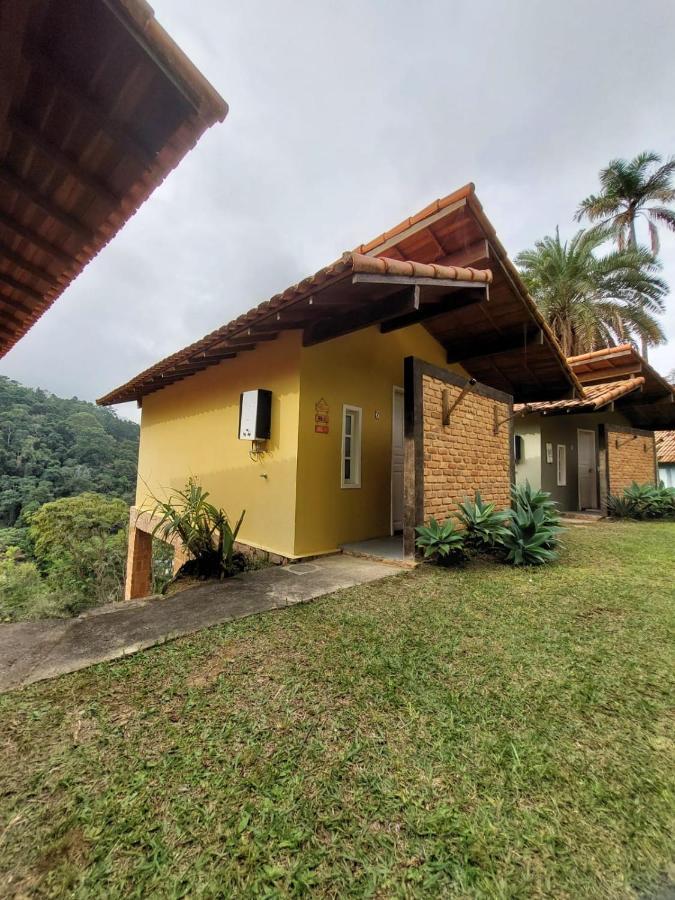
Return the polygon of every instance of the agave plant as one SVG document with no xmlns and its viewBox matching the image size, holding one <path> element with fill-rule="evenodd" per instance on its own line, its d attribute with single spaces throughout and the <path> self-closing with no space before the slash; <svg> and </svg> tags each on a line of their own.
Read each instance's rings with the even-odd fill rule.
<svg viewBox="0 0 675 900">
<path fill-rule="evenodd" d="M 608 500 L 608 513 L 612 516 L 618 518 L 651 519 L 675 517 L 675 489 L 661 485 L 657 487 L 651 484 L 638 484 L 634 482 L 629 488 L 624 489 L 623 495 L 618 497 L 612 495 Z"/>
<path fill-rule="evenodd" d="M 233 528 L 226 513 L 208 502 L 209 494 L 191 477 L 184 490 L 175 492 L 165 501 L 157 500 L 153 514 L 159 521 L 152 534 L 168 542 L 178 538 L 191 558 L 181 569 L 178 574 L 190 574 L 200 578 L 222 578 L 230 576 L 243 567 L 241 555 L 236 556 L 234 550 L 235 542 L 245 514 L 244 510 Z"/>
<path fill-rule="evenodd" d="M 507 552 L 506 561 L 518 566 L 523 565 L 538 565 L 556 560 L 558 556 L 557 549 L 559 542 L 558 536 L 563 529 L 552 523 L 544 506 L 529 508 L 522 506 L 516 506 L 507 533 L 501 541 Z"/>
<path fill-rule="evenodd" d="M 475 491 L 474 501 L 467 499 L 458 505 L 458 518 L 464 527 L 464 536 L 465 544 L 476 549 L 489 550 L 502 543 L 502 539 L 508 532 L 507 525 L 510 519 L 510 512 L 497 510 L 495 503 L 483 501 L 479 492 Z"/>
<path fill-rule="evenodd" d="M 440 524 L 433 516 L 427 525 L 421 525 L 416 528 L 417 533 L 416 546 L 423 550 L 424 559 L 431 559 L 442 565 L 449 565 L 461 562 L 466 556 L 463 533 L 459 531 L 450 519 Z"/>
<path fill-rule="evenodd" d="M 519 509 L 534 511 L 540 509 L 544 512 L 544 521 L 558 526 L 559 522 L 558 503 L 551 499 L 551 494 L 548 492 L 532 488 L 528 480 L 523 484 L 512 485 L 511 490 L 512 505 L 515 511 Z"/>
</svg>

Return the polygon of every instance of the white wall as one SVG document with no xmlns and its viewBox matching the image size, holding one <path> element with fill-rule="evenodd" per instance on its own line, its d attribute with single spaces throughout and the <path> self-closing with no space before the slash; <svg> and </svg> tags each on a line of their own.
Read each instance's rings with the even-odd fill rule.
<svg viewBox="0 0 675 900">
<path fill-rule="evenodd" d="M 658 468 L 659 474 L 659 480 L 663 482 L 666 487 L 675 487 L 675 464 L 669 464 L 661 463 Z"/>
</svg>

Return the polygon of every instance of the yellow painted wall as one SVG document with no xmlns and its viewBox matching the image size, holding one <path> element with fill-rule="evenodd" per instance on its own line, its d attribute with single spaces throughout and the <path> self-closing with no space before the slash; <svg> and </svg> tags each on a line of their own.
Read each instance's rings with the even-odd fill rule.
<svg viewBox="0 0 675 900">
<path fill-rule="evenodd" d="M 136 506 L 154 507 L 148 493 L 162 498 L 171 489 L 182 488 L 191 474 L 211 493 L 211 501 L 224 509 L 234 521 L 245 507 L 246 515 L 240 534 L 240 541 L 286 556 L 294 554 L 299 395 L 300 333 L 284 333 L 275 341 L 259 344 L 255 351 L 241 354 L 144 398 L 143 405 Z M 267 456 L 256 463 L 249 458 L 250 443 L 238 439 L 239 400 L 241 391 L 263 387 L 272 391 L 272 427 Z"/>
<path fill-rule="evenodd" d="M 390 534 L 391 452 L 393 386 L 403 387 L 403 364 L 405 357 L 412 355 L 444 368 L 462 372 L 461 366 L 446 366 L 444 349 L 420 324 L 382 335 L 376 326 L 301 350 L 300 407 L 295 552 L 298 556 L 330 551 L 344 543 Z M 363 408 L 361 488 L 341 488 L 342 404 Z M 329 404 L 329 434 L 314 433 L 315 404 L 322 398 Z"/>
</svg>

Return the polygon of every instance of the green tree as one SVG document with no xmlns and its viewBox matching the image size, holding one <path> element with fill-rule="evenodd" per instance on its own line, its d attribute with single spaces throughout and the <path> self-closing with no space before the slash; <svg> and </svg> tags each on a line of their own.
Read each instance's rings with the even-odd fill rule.
<svg viewBox="0 0 675 900">
<path fill-rule="evenodd" d="M 576 213 L 577 222 L 585 218 L 603 228 L 609 227 L 617 242 L 619 249 L 630 247 L 637 248 L 636 221 L 641 218 L 646 219 L 653 255 L 658 254 L 660 247 L 658 226 L 662 225 L 675 232 L 675 211 L 669 207 L 675 200 L 675 189 L 672 184 L 675 167 L 675 157 L 668 159 L 664 164 L 660 155 L 653 152 L 643 152 L 631 160 L 614 159 L 599 174 L 601 189 L 598 194 L 592 194 L 582 201 Z"/>
<path fill-rule="evenodd" d="M 85 493 L 75 497 L 64 498 L 45 504 L 30 517 L 30 534 L 34 557 L 40 571 L 55 590 L 71 598 L 71 611 L 119 599 L 122 595 L 126 554 L 126 527 L 128 519 L 128 507 L 124 500 L 106 497 L 93 493 Z"/>
<path fill-rule="evenodd" d="M 661 266 L 646 249 L 632 246 L 600 255 L 597 249 L 608 239 L 609 229 L 596 229 L 577 232 L 569 242 L 562 242 L 558 232 L 537 242 L 534 248 L 520 253 L 516 259 L 524 281 L 561 345 L 566 356 L 573 355 L 644 336 L 650 344 L 660 343 L 666 339 L 655 315 L 663 311 L 667 285 L 657 274 Z"/>
<path fill-rule="evenodd" d="M 59 498 L 91 491 L 119 497 L 131 503 L 135 487 L 139 429 L 137 424 L 119 419 L 112 411 L 75 399 L 62 399 L 43 391 L 26 388 L 6 378 L 0 377 L 0 527 L 25 526 L 27 518 L 42 504 Z"/>
</svg>

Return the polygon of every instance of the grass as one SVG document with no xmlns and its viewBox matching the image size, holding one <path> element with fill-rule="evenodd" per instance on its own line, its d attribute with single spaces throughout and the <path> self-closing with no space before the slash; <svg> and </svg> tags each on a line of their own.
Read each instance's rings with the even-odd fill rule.
<svg viewBox="0 0 675 900">
<path fill-rule="evenodd" d="M 617 523 L 570 529 L 560 565 L 531 571 L 490 565 L 449 572 L 428 567 L 286 611 L 247 619 L 143 653 L 0 697 L 0 896 L 102 897 L 282 897 L 309 894 L 320 897 L 628 897 L 673 874 L 674 749 L 672 711 L 675 524 Z"/>
</svg>

